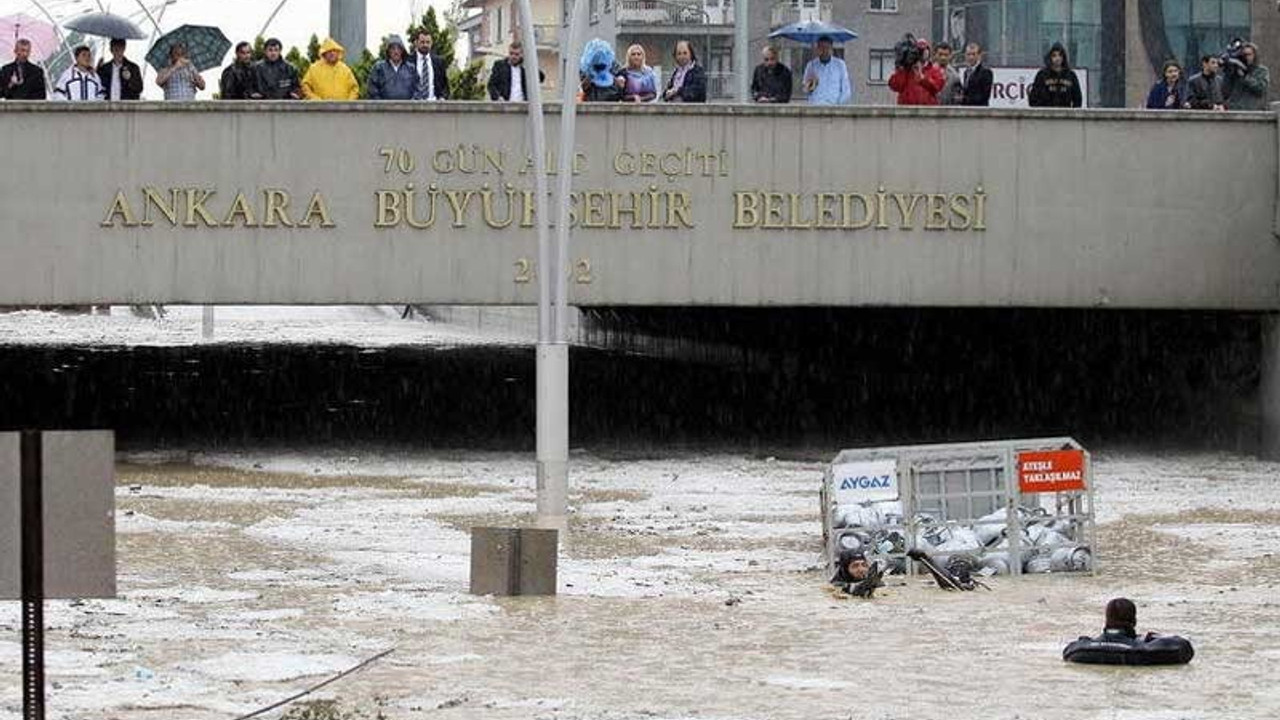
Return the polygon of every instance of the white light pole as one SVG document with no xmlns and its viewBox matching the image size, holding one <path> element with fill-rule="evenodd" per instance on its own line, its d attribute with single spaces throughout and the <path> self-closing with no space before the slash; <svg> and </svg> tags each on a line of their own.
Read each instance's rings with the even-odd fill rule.
<svg viewBox="0 0 1280 720">
<path fill-rule="evenodd" d="M 735 43 L 734 41 L 735 97 L 738 103 L 750 103 L 749 91 L 750 83 L 750 65 L 749 0 L 734 0 Z"/>
<path fill-rule="evenodd" d="M 561 143 L 559 157 L 560 187 L 558 217 L 557 247 L 554 253 L 550 243 L 544 122 L 537 62 L 537 47 L 531 0 L 519 0 L 522 44 L 533 61 L 524 63 L 529 112 L 529 124 L 534 165 L 535 223 L 538 238 L 539 334 L 536 355 L 537 526 L 566 532 L 567 528 L 567 489 L 569 433 L 569 348 L 567 340 L 567 281 L 569 184 L 572 178 L 573 141 L 575 56 L 585 0 L 576 0 L 570 19 L 570 33 L 561 42 L 562 74 L 565 102 L 562 108 Z"/>
</svg>

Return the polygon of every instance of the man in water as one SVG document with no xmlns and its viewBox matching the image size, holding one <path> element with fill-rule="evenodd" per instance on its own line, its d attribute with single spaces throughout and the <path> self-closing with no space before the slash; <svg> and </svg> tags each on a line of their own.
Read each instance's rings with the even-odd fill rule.
<svg viewBox="0 0 1280 720">
<path fill-rule="evenodd" d="M 840 553 L 835 574 L 831 580 L 832 584 L 838 586 L 848 594 L 869 599 L 873 596 L 874 590 L 878 587 L 884 587 L 881 578 L 883 572 L 879 564 L 871 565 L 867 560 L 865 553 L 855 550 L 845 550 Z"/>
<path fill-rule="evenodd" d="M 1103 633 L 1096 637 L 1083 636 L 1066 646 L 1063 651 L 1063 660 L 1070 662 L 1092 664 L 1127 665 L 1167 665 L 1188 663 L 1195 655 L 1193 646 L 1187 639 L 1177 636 L 1166 636 L 1150 633 L 1140 637 L 1136 632 L 1136 605 L 1128 598 L 1115 598 L 1108 602 L 1105 609 L 1105 625 Z"/>
</svg>

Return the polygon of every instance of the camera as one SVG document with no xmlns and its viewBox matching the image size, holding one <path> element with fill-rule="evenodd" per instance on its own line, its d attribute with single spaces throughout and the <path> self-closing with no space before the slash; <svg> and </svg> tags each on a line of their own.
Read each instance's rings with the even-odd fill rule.
<svg viewBox="0 0 1280 720">
<path fill-rule="evenodd" d="M 1231 62 L 1233 60 L 1237 61 L 1242 64 L 1246 64 L 1243 56 L 1246 43 L 1242 38 L 1234 38 L 1228 44 L 1226 48 L 1219 56 L 1220 63 L 1223 68 L 1228 71 L 1242 72 L 1239 65 Z"/>
<path fill-rule="evenodd" d="M 909 69 L 923 60 L 923 55 L 914 34 L 908 33 L 894 46 L 896 67 Z"/>
</svg>

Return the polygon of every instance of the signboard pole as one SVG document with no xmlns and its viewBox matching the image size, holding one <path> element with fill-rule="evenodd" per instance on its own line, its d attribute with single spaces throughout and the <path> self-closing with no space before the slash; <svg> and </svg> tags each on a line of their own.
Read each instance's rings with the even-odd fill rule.
<svg viewBox="0 0 1280 720">
<path fill-rule="evenodd" d="M 44 590 L 43 559 L 42 437 L 40 431 L 23 431 L 20 438 L 21 574 L 23 678 L 23 720 L 45 720 L 45 681 L 43 603 Z"/>
</svg>

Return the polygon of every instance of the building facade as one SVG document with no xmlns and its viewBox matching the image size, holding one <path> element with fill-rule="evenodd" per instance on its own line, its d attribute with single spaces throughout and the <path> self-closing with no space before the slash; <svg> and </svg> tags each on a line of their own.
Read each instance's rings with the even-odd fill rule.
<svg viewBox="0 0 1280 720">
<path fill-rule="evenodd" d="M 959 42 L 976 41 L 985 46 L 990 64 L 1005 67 L 1035 67 L 1042 64 L 1045 51 L 1054 42 L 1063 42 L 1075 66 L 1090 70 L 1090 104 L 1109 107 L 1141 106 L 1166 61 L 1172 59 L 1196 73 L 1201 55 L 1220 53 L 1232 38 L 1250 39 L 1259 44 L 1262 63 L 1275 56 L 1280 30 L 1276 4 L 1271 0 L 933 0 L 933 34 Z"/>
<path fill-rule="evenodd" d="M 466 0 L 464 7 L 479 10 L 458 27 L 468 37 L 472 59 L 481 59 L 485 61 L 487 72 L 492 63 L 507 56 L 510 44 L 522 31 L 519 21 L 519 4 L 514 0 Z M 534 19 L 534 33 L 537 45 L 537 62 L 546 78 L 542 86 L 543 98 L 550 100 L 559 99 L 559 45 L 563 22 L 559 0 L 531 0 Z M 535 55 L 526 47 L 523 54 L 527 60 Z"/>
</svg>

